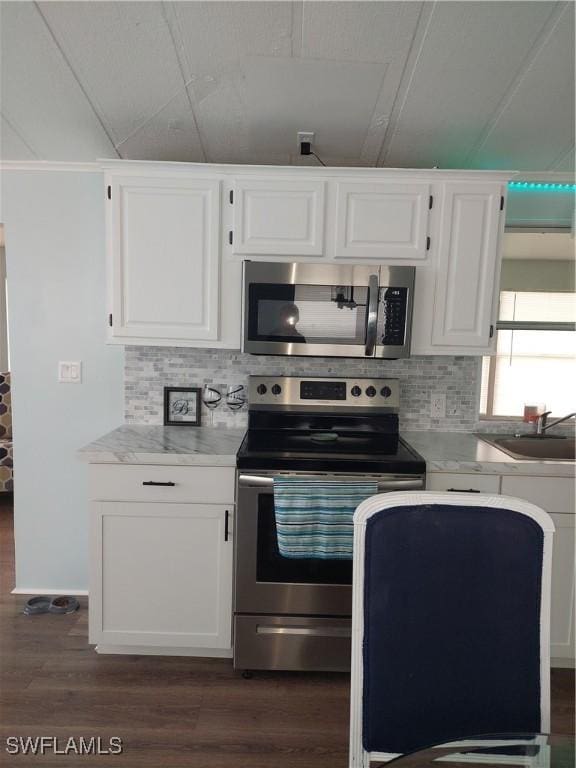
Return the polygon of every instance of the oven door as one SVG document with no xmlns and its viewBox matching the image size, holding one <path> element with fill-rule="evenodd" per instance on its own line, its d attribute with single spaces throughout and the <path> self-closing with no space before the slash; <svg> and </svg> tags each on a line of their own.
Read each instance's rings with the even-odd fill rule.
<svg viewBox="0 0 576 768">
<path fill-rule="evenodd" d="M 377 338 L 378 286 L 378 267 L 305 264 L 244 262 L 244 329 L 243 350 L 248 353 L 261 354 L 317 356 L 374 357 Z"/>
<path fill-rule="evenodd" d="M 239 475 L 238 481 L 235 565 L 235 614 L 258 614 L 320 616 L 351 616 L 352 560 L 324 560 L 312 558 L 295 559 L 281 557 L 278 548 L 274 508 L 273 475 L 289 473 L 259 473 Z M 424 488 L 424 476 L 374 475 L 380 491 L 405 490 L 416 490 Z M 301 474 L 291 473 L 296 476 L 330 480 L 358 480 L 358 476 Z"/>
</svg>

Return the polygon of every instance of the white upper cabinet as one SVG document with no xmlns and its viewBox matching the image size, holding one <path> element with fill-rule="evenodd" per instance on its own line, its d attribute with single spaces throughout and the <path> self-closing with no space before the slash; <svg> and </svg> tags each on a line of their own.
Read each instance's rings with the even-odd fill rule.
<svg viewBox="0 0 576 768">
<path fill-rule="evenodd" d="M 226 166 L 109 161 L 105 165 L 107 191 L 108 309 L 108 339 L 110 343 L 239 349 L 242 323 L 242 260 L 251 259 L 264 261 L 415 265 L 416 271 L 411 353 L 415 355 L 481 355 L 493 353 L 492 333 L 498 302 L 501 234 L 505 217 L 501 207 L 509 174 L 498 172 L 419 170 Z"/>
<path fill-rule="evenodd" d="M 425 183 L 367 182 L 337 182 L 337 207 L 335 257 L 345 259 L 397 260 L 417 263 L 426 259 L 428 244 L 428 223 L 430 204 L 430 185 Z"/>
<path fill-rule="evenodd" d="M 324 252 L 325 182 L 306 179 L 298 180 L 240 178 L 236 180 L 234 188 L 234 210 L 233 253 L 245 255 L 312 256 L 321 257 Z"/>
<path fill-rule="evenodd" d="M 436 274 L 432 320 L 431 352 L 436 347 L 445 347 L 462 353 L 477 354 L 490 351 L 495 302 L 499 279 L 500 262 L 498 245 L 503 217 L 501 210 L 503 203 L 501 185 L 487 183 L 447 182 L 445 186 L 440 226 L 439 248 L 436 257 Z"/>
<path fill-rule="evenodd" d="M 221 345 L 221 291 L 226 288 L 221 279 L 221 181 L 215 178 L 201 178 L 153 173 L 120 175 L 113 173 L 107 177 L 108 233 L 110 299 L 109 340 L 118 343 Z M 236 290 L 240 291 L 240 276 Z"/>
</svg>

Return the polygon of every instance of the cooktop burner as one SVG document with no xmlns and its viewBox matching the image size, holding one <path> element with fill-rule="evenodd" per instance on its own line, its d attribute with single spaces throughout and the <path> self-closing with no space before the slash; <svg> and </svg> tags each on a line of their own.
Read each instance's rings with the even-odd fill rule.
<svg viewBox="0 0 576 768">
<path fill-rule="evenodd" d="M 242 469 L 291 471 L 396 473 L 420 474 L 425 472 L 425 460 L 398 435 L 398 384 L 397 380 L 327 379 L 298 379 L 286 377 L 251 377 L 249 387 L 249 427 L 237 455 L 237 466 Z"/>
</svg>

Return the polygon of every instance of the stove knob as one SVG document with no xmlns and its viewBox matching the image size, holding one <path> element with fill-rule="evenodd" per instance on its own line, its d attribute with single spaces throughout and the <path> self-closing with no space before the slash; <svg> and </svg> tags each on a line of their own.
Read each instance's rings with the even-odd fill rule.
<svg viewBox="0 0 576 768">
<path fill-rule="evenodd" d="M 386 386 L 385 386 L 381 389 L 380 393 L 383 398 L 387 398 L 391 396 L 392 393 L 390 387 Z"/>
<path fill-rule="evenodd" d="M 375 396 L 376 394 L 376 390 L 373 386 L 369 386 L 366 390 L 366 395 L 371 398 Z"/>
<path fill-rule="evenodd" d="M 271 390 L 272 394 L 277 395 L 279 395 L 280 394 L 282 390 L 280 385 L 276 384 L 272 386 Z"/>
<path fill-rule="evenodd" d="M 257 387 L 257 393 L 260 395 L 265 395 L 267 391 L 267 388 L 265 384 L 259 384 Z"/>
<path fill-rule="evenodd" d="M 360 387 L 356 385 L 352 387 L 350 391 L 352 396 L 356 397 L 360 396 L 362 392 Z"/>
</svg>

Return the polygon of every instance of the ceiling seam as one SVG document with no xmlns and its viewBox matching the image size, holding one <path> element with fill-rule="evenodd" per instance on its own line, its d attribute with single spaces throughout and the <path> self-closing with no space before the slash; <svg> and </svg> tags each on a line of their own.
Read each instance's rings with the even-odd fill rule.
<svg viewBox="0 0 576 768">
<path fill-rule="evenodd" d="M 382 142 L 381 148 L 377 156 L 376 166 L 383 166 L 390 151 L 391 144 L 396 134 L 398 125 L 406 102 L 412 81 L 415 75 L 416 69 L 423 50 L 437 2 L 425 2 L 421 4 L 420 10 L 409 49 L 407 53 L 404 65 L 392 106 L 389 121 Z"/>
<path fill-rule="evenodd" d="M 17 127 L 13 120 L 11 120 L 7 115 L 3 108 L 0 112 L 1 117 L 18 137 L 26 147 L 32 154 L 37 160 L 40 160 L 40 156 L 25 137 L 23 134 L 21 129 Z"/>
<path fill-rule="evenodd" d="M 521 63 L 516 73 L 494 111 L 482 130 L 476 143 L 468 152 L 464 161 L 464 166 L 468 165 L 483 147 L 494 130 L 503 115 L 509 106 L 514 96 L 533 66 L 541 52 L 556 29 L 564 13 L 570 5 L 558 1 L 543 25 L 541 30 L 533 44 Z"/>
<path fill-rule="evenodd" d="M 34 6 L 44 24 L 47 31 L 65 63 L 89 105 L 99 124 L 109 141 L 114 152 L 118 158 L 121 158 L 111 134 L 105 123 L 95 106 L 86 89 L 83 85 L 77 73 L 68 57 L 64 51 L 43 12 L 36 1 L 34 0 Z"/>
<path fill-rule="evenodd" d="M 173 28 L 168 17 L 168 7 L 170 7 L 172 20 L 178 29 L 178 33 L 182 43 L 182 32 L 175 8 L 173 3 L 161 2 L 161 8 L 162 16 L 167 27 L 173 47 L 181 77 L 184 84 L 184 88 L 192 119 L 197 135 L 204 162 L 209 162 L 208 156 L 205 143 L 196 114 L 194 104 L 188 87 L 192 81 L 187 79 L 187 75 L 185 69 L 174 34 Z"/>
<path fill-rule="evenodd" d="M 381 96 L 385 86 L 388 73 L 391 64 L 387 61 L 384 65 L 384 70 L 378 91 L 376 95 L 368 124 L 365 133 L 364 139 L 360 153 L 360 158 L 361 162 L 365 158 L 366 152 L 366 145 L 370 133 L 378 118 L 377 114 Z M 382 145 L 386 135 L 386 131 L 389 123 L 387 122 L 386 127 L 383 132 L 380 148 L 377 153 L 375 153 L 374 161 L 370 164 L 376 168 Z"/>
<path fill-rule="evenodd" d="M 171 103 L 182 94 L 182 93 L 192 81 L 190 80 L 182 86 L 164 103 L 160 107 L 147 117 L 126 136 L 115 145 L 116 148 L 119 148 L 125 143 L 134 137 L 143 129 Z"/>
<path fill-rule="evenodd" d="M 291 5 L 291 56 L 294 58 L 301 58 L 304 38 L 304 7 L 303 0 L 299 2 L 293 2 Z"/>
<path fill-rule="evenodd" d="M 572 142 L 569 147 L 562 150 L 562 151 L 551 164 L 547 168 L 548 171 L 553 171 L 566 160 L 575 149 L 574 142 Z"/>
</svg>

